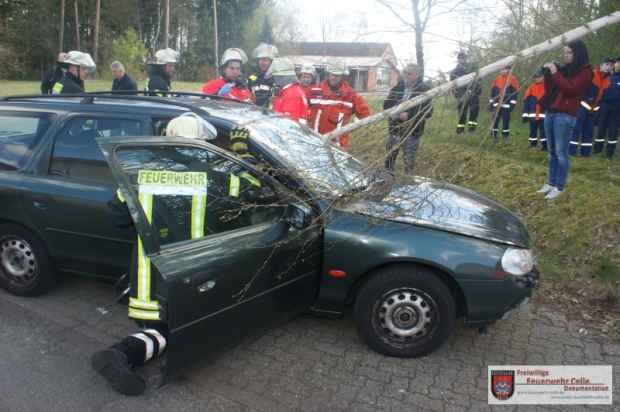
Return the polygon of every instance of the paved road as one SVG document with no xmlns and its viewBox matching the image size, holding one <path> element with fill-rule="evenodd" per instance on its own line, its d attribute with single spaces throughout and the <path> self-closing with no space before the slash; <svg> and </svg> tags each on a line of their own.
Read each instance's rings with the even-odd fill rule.
<svg viewBox="0 0 620 412">
<path fill-rule="evenodd" d="M 487 410 L 486 378 L 487 364 L 614 364 L 614 405 L 586 410 L 620 411 L 620 346 L 605 339 L 579 333 L 580 327 L 545 307 L 533 308 L 495 326 L 486 337 L 461 326 L 445 347 L 427 358 L 408 360 L 386 358 L 368 350 L 358 339 L 351 319 L 331 320 L 302 317 L 257 339 L 250 340 L 216 358 L 190 369 L 184 378 L 158 389 L 150 387 L 142 398 L 128 398 L 117 395 L 89 368 L 88 357 L 94 351 L 134 330 L 122 306 L 111 303 L 112 291 L 108 284 L 68 277 L 52 294 L 39 298 L 21 299 L 0 291 L 0 411 L 155 411 L 164 410 L 187 411 L 282 411 L 301 410 L 326 412 L 343 410 L 364 411 L 388 410 L 409 411 L 464 411 Z M 585 407 L 540 407 L 536 410 L 585 410 Z M 500 410 L 531 410 L 535 408 L 523 406 L 519 408 L 500 407 Z"/>
</svg>

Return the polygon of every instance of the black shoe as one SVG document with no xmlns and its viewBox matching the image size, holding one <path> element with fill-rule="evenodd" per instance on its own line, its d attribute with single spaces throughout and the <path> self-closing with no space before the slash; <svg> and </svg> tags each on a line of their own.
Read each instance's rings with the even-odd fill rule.
<svg viewBox="0 0 620 412">
<path fill-rule="evenodd" d="M 146 387 L 145 381 L 139 375 L 132 371 L 125 354 L 118 350 L 112 349 L 107 349 L 96 352 L 92 357 L 91 362 L 93 369 L 106 379 L 111 386 L 119 393 L 130 396 L 136 396 L 142 394 Z"/>
</svg>

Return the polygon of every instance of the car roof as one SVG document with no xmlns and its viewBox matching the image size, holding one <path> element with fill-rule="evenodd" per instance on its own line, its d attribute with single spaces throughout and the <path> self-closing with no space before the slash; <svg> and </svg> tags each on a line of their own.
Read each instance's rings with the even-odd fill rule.
<svg viewBox="0 0 620 412">
<path fill-rule="evenodd" d="M 48 112 L 65 113 L 88 111 L 89 112 L 122 112 L 127 114 L 148 115 L 164 114 L 169 115 L 190 110 L 200 115 L 224 119 L 236 123 L 245 123 L 268 117 L 272 113 L 255 105 L 223 98 L 192 93 L 181 93 L 174 97 L 144 96 L 134 96 L 94 93 L 87 93 L 79 95 L 55 96 L 36 95 L 20 96 L 11 96 L 0 99 L 0 109 L 20 108 L 30 110 L 39 110 Z"/>
</svg>

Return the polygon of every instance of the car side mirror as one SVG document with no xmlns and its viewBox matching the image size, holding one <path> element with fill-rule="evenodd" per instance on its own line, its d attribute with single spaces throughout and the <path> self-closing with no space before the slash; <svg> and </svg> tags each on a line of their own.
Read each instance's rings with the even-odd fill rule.
<svg viewBox="0 0 620 412">
<path fill-rule="evenodd" d="M 312 214 L 311 209 L 305 205 L 301 204 L 289 204 L 286 211 L 286 215 L 285 219 L 288 224 L 296 229 L 301 230 L 309 226 L 311 222 Z"/>
</svg>

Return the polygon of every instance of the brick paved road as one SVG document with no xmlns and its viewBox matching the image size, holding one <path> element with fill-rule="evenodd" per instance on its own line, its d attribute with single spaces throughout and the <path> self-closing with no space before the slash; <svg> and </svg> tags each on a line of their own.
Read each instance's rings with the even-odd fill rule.
<svg viewBox="0 0 620 412">
<path fill-rule="evenodd" d="M 614 364 L 614 406 L 591 408 L 586 410 L 620 411 L 620 346 L 603 338 L 580 335 L 578 331 L 582 326 L 570 322 L 547 307 L 533 308 L 491 328 L 489 335 L 481 336 L 475 331 L 460 327 L 445 347 L 424 359 L 404 360 L 384 357 L 368 350 L 358 339 L 351 319 L 331 320 L 302 317 L 257 339 L 249 340 L 236 348 L 189 370 L 184 378 L 158 389 L 151 388 L 141 398 L 127 398 L 116 395 L 89 367 L 88 358 L 92 352 L 134 330 L 122 306 L 110 303 L 113 292 L 108 284 L 68 277 L 59 288 L 49 295 L 34 299 L 17 298 L 0 291 L 0 411 L 123 410 L 228 411 L 288 411 L 292 410 L 325 411 L 352 410 L 356 411 L 401 410 L 462 411 L 487 410 L 486 378 L 487 364 Z M 537 410 L 582 410 L 586 408 L 541 407 Z M 502 407 L 498 410 L 532 410 L 532 407 Z"/>
</svg>

